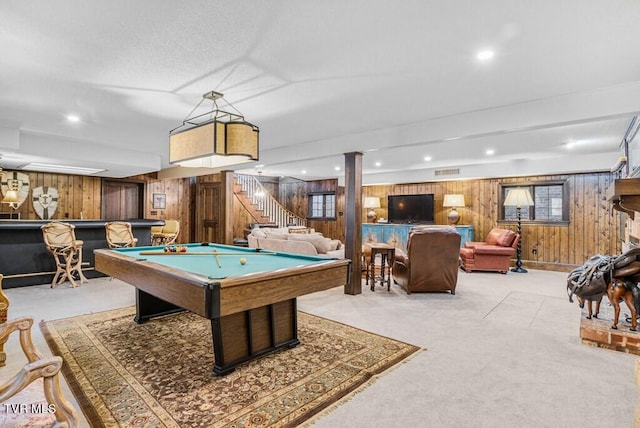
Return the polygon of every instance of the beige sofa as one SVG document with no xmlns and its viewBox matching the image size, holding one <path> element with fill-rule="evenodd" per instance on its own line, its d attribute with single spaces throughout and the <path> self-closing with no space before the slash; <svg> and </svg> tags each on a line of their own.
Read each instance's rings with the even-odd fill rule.
<svg viewBox="0 0 640 428">
<path fill-rule="evenodd" d="M 292 253 L 301 254 L 326 256 L 330 258 L 344 258 L 344 246 L 340 241 L 327 238 L 318 233 L 302 228 L 254 228 L 247 236 L 248 244 L 250 248 L 260 248 L 266 250 Z"/>
</svg>

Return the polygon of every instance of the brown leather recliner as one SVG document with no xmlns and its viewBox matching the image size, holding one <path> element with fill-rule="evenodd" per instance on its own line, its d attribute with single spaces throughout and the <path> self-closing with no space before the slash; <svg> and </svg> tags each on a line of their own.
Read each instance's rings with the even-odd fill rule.
<svg viewBox="0 0 640 428">
<path fill-rule="evenodd" d="M 461 236 L 454 228 L 446 227 L 426 227 L 411 229 L 407 243 L 407 253 L 396 251 L 395 259 L 392 271 L 394 281 L 406 290 L 408 294 L 415 292 L 442 291 L 449 291 L 454 295 L 458 276 L 458 264 Z"/>
<path fill-rule="evenodd" d="M 460 249 L 460 256 L 462 264 L 462 268 L 467 272 L 471 272 L 475 270 L 490 271 L 495 271 L 506 274 L 510 266 L 511 258 L 515 255 L 517 246 L 519 239 L 519 235 L 510 230 L 497 228 L 493 228 L 487 236 L 484 242 L 466 242 L 465 247 Z"/>
</svg>

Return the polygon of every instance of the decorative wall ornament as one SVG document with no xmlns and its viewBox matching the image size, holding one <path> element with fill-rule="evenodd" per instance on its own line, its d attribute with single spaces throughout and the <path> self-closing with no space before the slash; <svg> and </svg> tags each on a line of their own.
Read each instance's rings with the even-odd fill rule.
<svg viewBox="0 0 640 428">
<path fill-rule="evenodd" d="M 18 195 L 18 202 L 11 204 L 12 208 L 16 209 L 20 207 L 28 197 L 30 188 L 29 176 L 25 173 L 13 171 L 2 171 L 0 178 L 0 189 L 3 195 L 12 190 L 17 191 Z"/>
<path fill-rule="evenodd" d="M 40 219 L 45 220 L 51 219 L 54 215 L 57 208 L 58 200 L 58 192 L 56 188 L 41 186 L 33 189 L 32 196 L 33 208 Z"/>
</svg>

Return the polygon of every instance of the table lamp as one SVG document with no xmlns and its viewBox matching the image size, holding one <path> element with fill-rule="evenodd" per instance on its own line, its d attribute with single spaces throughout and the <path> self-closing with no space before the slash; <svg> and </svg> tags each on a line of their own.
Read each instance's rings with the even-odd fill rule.
<svg viewBox="0 0 640 428">
<path fill-rule="evenodd" d="M 443 203 L 443 207 L 451 209 L 448 215 L 448 221 L 450 225 L 457 225 L 460 219 L 460 215 L 456 209 L 458 207 L 465 207 L 464 194 L 445 194 Z"/>
<path fill-rule="evenodd" d="M 375 209 L 381 207 L 380 202 L 380 198 L 376 197 L 365 197 L 363 208 L 368 209 L 367 217 L 368 221 L 372 223 L 376 222 L 377 218 L 377 213 L 376 215 Z"/>
</svg>

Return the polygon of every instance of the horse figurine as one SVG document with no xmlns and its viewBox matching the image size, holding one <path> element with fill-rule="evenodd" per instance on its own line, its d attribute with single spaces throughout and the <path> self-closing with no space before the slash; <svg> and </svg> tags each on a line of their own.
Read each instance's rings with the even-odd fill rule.
<svg viewBox="0 0 640 428">
<path fill-rule="evenodd" d="M 620 302 L 624 300 L 631 313 L 630 319 L 631 325 L 630 331 L 636 331 L 637 327 L 637 315 L 634 297 L 633 288 L 637 288 L 636 283 L 616 278 L 613 278 L 608 285 L 607 289 L 607 293 L 609 300 L 614 308 L 614 315 L 612 329 L 617 329 L 620 311 Z"/>
<path fill-rule="evenodd" d="M 592 257 L 583 265 L 573 270 L 567 278 L 567 292 L 569 296 L 569 301 L 573 302 L 572 296 L 575 295 L 581 308 L 588 302 L 588 319 L 592 319 L 592 302 L 596 301 L 595 318 L 599 312 L 599 305 L 602 295 L 606 293 L 614 309 L 614 317 L 611 329 L 617 329 L 620 310 L 620 302 L 624 300 L 631 313 L 629 320 L 631 324 L 631 331 L 637 331 L 637 315 L 640 311 L 640 248 L 633 248 L 618 256 L 607 256 L 597 255 Z"/>
<path fill-rule="evenodd" d="M 588 315 L 586 317 L 587 319 L 598 318 L 599 311 L 602 298 L 604 294 L 597 294 L 599 295 L 586 297 L 577 296 L 577 301 L 581 309 L 587 304 Z M 595 303 L 595 313 L 593 310 L 593 303 Z"/>
</svg>

